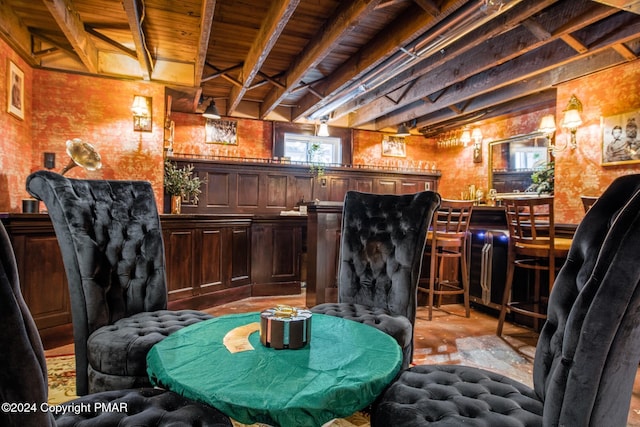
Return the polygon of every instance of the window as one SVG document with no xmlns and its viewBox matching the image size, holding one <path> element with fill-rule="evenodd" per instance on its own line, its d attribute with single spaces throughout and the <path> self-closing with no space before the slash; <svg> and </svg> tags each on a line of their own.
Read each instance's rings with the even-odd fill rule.
<svg viewBox="0 0 640 427">
<path fill-rule="evenodd" d="M 284 133 L 284 156 L 289 157 L 291 161 L 314 163 L 339 164 L 342 162 L 341 155 L 341 139 L 334 137 L 323 137 L 288 133 Z M 312 148 L 317 146 L 317 150 Z"/>
</svg>

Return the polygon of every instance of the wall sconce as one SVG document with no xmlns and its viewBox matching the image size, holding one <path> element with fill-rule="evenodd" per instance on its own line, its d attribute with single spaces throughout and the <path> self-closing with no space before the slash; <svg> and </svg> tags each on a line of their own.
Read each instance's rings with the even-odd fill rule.
<svg viewBox="0 0 640 427">
<path fill-rule="evenodd" d="M 482 144 L 483 136 L 481 130 L 478 128 L 474 128 L 471 133 L 471 138 L 474 143 L 473 150 L 474 148 L 473 155 L 473 163 L 482 163 Z"/>
<path fill-rule="evenodd" d="M 402 124 L 398 126 L 396 134 L 396 136 L 403 137 L 409 136 L 410 134 L 410 132 L 406 124 L 404 123 L 402 123 Z"/>
<path fill-rule="evenodd" d="M 554 136 L 556 129 L 555 117 L 553 114 L 549 114 L 542 117 L 538 131 L 542 133 L 547 140 L 548 150 L 553 153 L 564 151 L 568 146 L 568 144 L 564 144 L 563 146 L 558 146 L 554 144 Z"/>
<path fill-rule="evenodd" d="M 321 118 L 319 127 L 317 131 L 317 136 L 323 137 L 327 137 L 330 136 L 327 122 L 328 120 L 328 116 L 327 118 L 326 116 Z"/>
<path fill-rule="evenodd" d="M 212 119 L 216 120 L 221 118 L 221 116 L 219 112 L 215 103 L 215 101 L 212 97 L 209 105 L 202 114 L 202 116 L 208 119 Z"/>
<path fill-rule="evenodd" d="M 466 148 L 471 141 L 471 135 L 470 131 L 465 129 L 462 133 L 460 137 L 460 141 Z"/>
<path fill-rule="evenodd" d="M 568 103 L 567 107 L 564 111 L 564 116 L 562 121 L 561 126 L 569 130 L 571 134 L 570 145 L 573 150 L 577 147 L 576 134 L 577 128 L 582 124 L 582 120 L 580 116 L 580 112 L 582 112 L 582 104 L 575 95 L 572 95 Z"/>
<path fill-rule="evenodd" d="M 152 98 L 147 96 L 135 95 L 131 109 L 133 114 L 133 121 L 134 131 L 152 132 Z"/>
</svg>

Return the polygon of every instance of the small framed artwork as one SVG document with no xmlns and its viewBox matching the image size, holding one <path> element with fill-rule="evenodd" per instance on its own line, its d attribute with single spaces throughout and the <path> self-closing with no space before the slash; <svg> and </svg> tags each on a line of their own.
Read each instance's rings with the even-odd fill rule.
<svg viewBox="0 0 640 427">
<path fill-rule="evenodd" d="M 640 162 L 640 139 L 638 139 L 638 124 L 640 121 L 640 110 L 620 114 L 601 118 L 602 142 L 602 165 L 607 166 L 636 163 Z"/>
<path fill-rule="evenodd" d="M 218 144 L 237 145 L 237 121 L 227 120 L 206 119 L 205 130 L 205 142 Z"/>
<path fill-rule="evenodd" d="M 406 143 L 404 137 L 392 136 L 384 136 L 382 142 L 382 156 L 395 157 L 406 157 Z"/>
<path fill-rule="evenodd" d="M 9 60 L 8 67 L 8 82 L 7 86 L 8 90 L 7 95 L 7 111 L 11 114 L 23 120 L 24 120 L 25 109 L 24 78 L 24 72 L 15 64 Z"/>
</svg>

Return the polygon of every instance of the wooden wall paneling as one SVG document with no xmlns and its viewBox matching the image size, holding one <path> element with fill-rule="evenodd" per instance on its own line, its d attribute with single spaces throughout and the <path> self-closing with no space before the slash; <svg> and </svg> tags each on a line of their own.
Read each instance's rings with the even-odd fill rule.
<svg viewBox="0 0 640 427">
<path fill-rule="evenodd" d="M 169 230 L 163 230 L 165 247 L 167 286 L 168 296 L 169 300 L 175 300 L 190 297 L 194 292 L 194 285 L 199 283 L 195 279 L 196 273 L 193 260 L 196 253 L 196 231 L 192 229 L 171 229 Z"/>
<path fill-rule="evenodd" d="M 231 245 L 230 255 L 227 259 L 231 268 L 229 281 L 232 286 L 236 286 L 245 285 L 250 283 L 251 262 L 250 229 L 247 225 L 247 227 L 231 227 L 228 231 L 231 235 L 229 240 Z"/>
<path fill-rule="evenodd" d="M 253 296 L 296 294 L 300 293 L 302 246 L 302 232 L 307 220 L 305 216 L 261 216 L 253 219 L 251 231 L 251 270 L 252 292 Z"/>
<path fill-rule="evenodd" d="M 355 178 L 353 181 L 355 185 L 355 190 L 360 192 L 371 193 L 373 192 L 373 179 L 369 178 Z"/>
<path fill-rule="evenodd" d="M 207 171 L 206 178 L 206 196 L 203 200 L 207 207 L 219 207 L 229 209 L 235 208 L 235 200 L 232 196 L 232 188 L 235 188 L 235 178 L 233 183 L 229 181 L 235 175 L 228 172 L 217 172 Z"/>
<path fill-rule="evenodd" d="M 287 193 L 289 193 L 289 182 L 287 174 L 276 174 L 268 173 L 264 175 L 265 183 L 265 208 L 269 209 L 273 208 L 283 210 L 287 210 Z"/>
<path fill-rule="evenodd" d="M 313 200 L 314 183 L 315 181 L 314 177 L 309 174 L 301 175 L 303 174 L 292 174 L 291 179 L 292 181 L 291 186 L 292 190 L 290 195 L 292 198 L 288 199 L 288 206 L 295 206 L 298 202 L 303 201 L 308 202 Z"/>
<path fill-rule="evenodd" d="M 410 180 L 404 179 L 400 181 L 400 194 L 410 194 L 415 193 L 420 191 L 424 191 L 424 182 L 415 180 Z"/>
<path fill-rule="evenodd" d="M 71 311 L 67 281 L 58 242 L 55 236 L 29 235 L 22 235 L 12 241 L 17 258 L 25 261 L 18 264 L 18 273 L 21 280 L 22 291 L 25 301 L 29 307 L 35 322 L 38 328 L 49 328 L 71 322 Z"/>
<path fill-rule="evenodd" d="M 329 196 L 328 200 L 331 201 L 341 202 L 344 201 L 345 194 L 350 188 L 350 179 L 347 177 L 332 177 L 329 181 Z"/>
<path fill-rule="evenodd" d="M 200 251 L 196 255 L 196 263 L 200 268 L 200 294 L 207 293 L 221 289 L 224 285 L 223 280 L 223 269 L 222 246 L 223 241 L 222 230 L 218 228 L 206 228 L 202 230 Z"/>
<path fill-rule="evenodd" d="M 321 202 L 308 206 L 307 229 L 307 280 L 306 305 L 310 307 L 322 303 L 336 301 L 337 289 L 337 270 L 342 211 L 342 202 Z"/>
<path fill-rule="evenodd" d="M 236 195 L 238 208 L 243 209 L 248 208 L 252 210 L 258 209 L 260 206 L 260 175 L 256 173 L 237 173 L 237 189 L 233 191 Z M 233 190 L 229 189 L 229 193 Z"/>
<path fill-rule="evenodd" d="M 374 190 L 376 193 L 387 194 L 397 194 L 398 188 L 398 184 L 397 180 L 388 179 L 378 179 L 375 183 Z"/>
</svg>

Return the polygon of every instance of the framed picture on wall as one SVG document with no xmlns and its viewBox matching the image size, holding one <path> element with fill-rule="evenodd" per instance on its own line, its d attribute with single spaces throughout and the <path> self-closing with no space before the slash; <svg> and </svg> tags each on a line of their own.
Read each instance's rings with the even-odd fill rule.
<svg viewBox="0 0 640 427">
<path fill-rule="evenodd" d="M 382 142 L 382 156 L 395 157 L 406 157 L 406 145 L 404 137 L 392 136 L 384 136 Z"/>
<path fill-rule="evenodd" d="M 638 125 L 640 121 L 640 110 L 620 114 L 601 118 L 602 142 L 602 165 L 606 166 L 613 165 L 627 164 L 640 162 L 640 140 L 638 137 Z"/>
<path fill-rule="evenodd" d="M 24 73 L 16 64 L 9 60 L 8 65 L 8 71 L 7 76 L 8 80 L 7 85 L 7 104 L 9 113 L 23 120 L 25 112 Z"/>
<path fill-rule="evenodd" d="M 237 121 L 227 120 L 206 119 L 205 130 L 205 143 L 211 143 L 233 145 L 237 145 Z"/>
</svg>

